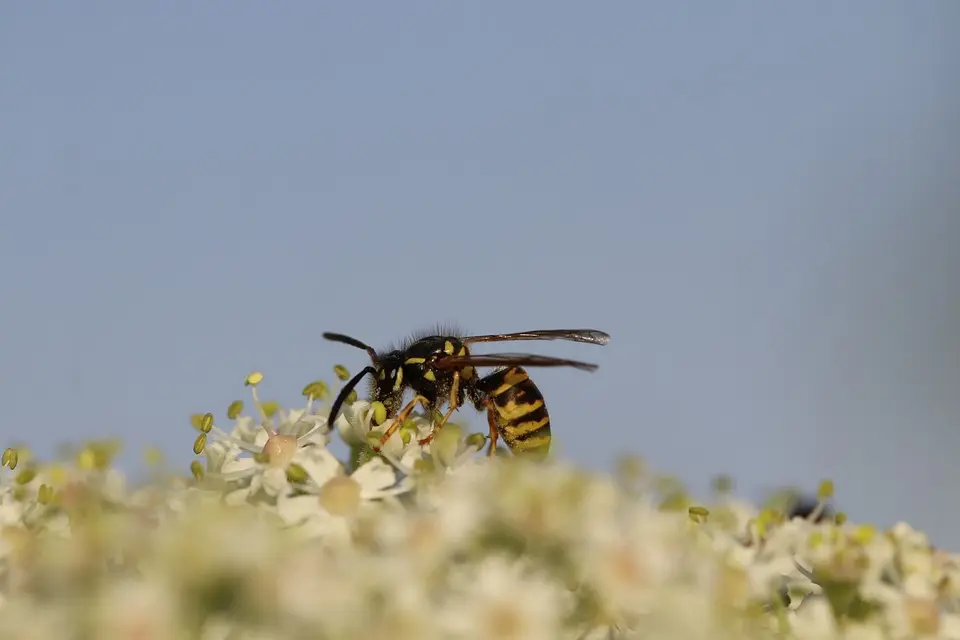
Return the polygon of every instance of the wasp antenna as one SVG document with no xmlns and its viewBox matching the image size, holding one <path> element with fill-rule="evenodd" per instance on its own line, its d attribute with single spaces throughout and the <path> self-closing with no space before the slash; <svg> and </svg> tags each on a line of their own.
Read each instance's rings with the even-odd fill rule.
<svg viewBox="0 0 960 640">
<path fill-rule="evenodd" d="M 347 335 L 329 332 L 323 332 L 323 337 L 328 340 L 342 343 L 365 350 L 374 362 L 377 360 L 377 353 L 373 348 L 358 340 Z"/>
<path fill-rule="evenodd" d="M 327 425 L 331 428 L 339 412 L 342 405 L 345 401 L 347 396 L 351 393 L 363 377 L 368 374 L 372 374 L 376 373 L 376 369 L 372 366 L 367 366 L 353 377 L 341 390 L 333 404 L 328 418 Z"/>
</svg>

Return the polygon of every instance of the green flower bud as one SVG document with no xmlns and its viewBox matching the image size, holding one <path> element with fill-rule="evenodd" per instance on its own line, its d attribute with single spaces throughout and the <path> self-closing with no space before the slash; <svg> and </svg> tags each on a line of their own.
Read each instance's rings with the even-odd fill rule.
<svg viewBox="0 0 960 640">
<path fill-rule="evenodd" d="M 144 452 L 144 462 L 149 466 L 156 466 L 162 463 L 164 459 L 164 456 L 162 451 L 156 447 L 148 447 Z"/>
<path fill-rule="evenodd" d="M 423 458 L 415 461 L 413 465 L 413 469 L 415 473 L 429 473 L 435 470 L 435 466 L 434 462 L 432 458 Z"/>
<path fill-rule="evenodd" d="M 52 487 L 46 484 L 42 484 L 39 488 L 38 493 L 38 502 L 42 505 L 46 505 L 50 504 L 53 500 L 54 496 L 54 491 Z"/>
<path fill-rule="evenodd" d="M 466 439 L 466 444 L 470 447 L 478 449 L 482 448 L 485 444 L 487 439 L 487 435 L 483 433 L 479 432 L 474 432 L 469 435 Z"/>
<path fill-rule="evenodd" d="M 288 465 L 286 472 L 286 479 L 292 484 L 305 484 L 309 477 L 307 473 L 303 467 L 295 462 Z"/>
<path fill-rule="evenodd" d="M 19 452 L 14 448 L 7 448 L 2 455 L 2 462 L 1 466 L 9 467 L 13 471 L 16 467 L 19 460 Z"/>
<path fill-rule="evenodd" d="M 702 506 L 690 506 L 688 509 L 688 514 L 691 520 L 698 523 L 705 522 L 710 513 L 708 509 Z"/>
<path fill-rule="evenodd" d="M 261 404 L 261 409 L 266 417 L 269 418 L 273 417 L 276 414 L 280 407 L 280 403 L 277 401 L 266 401 Z"/>
<path fill-rule="evenodd" d="M 301 394 L 307 397 L 312 396 L 319 399 L 324 399 L 328 394 L 328 388 L 325 382 L 320 380 L 317 380 L 306 385 Z"/>
<path fill-rule="evenodd" d="M 387 410 L 384 404 L 378 401 L 374 401 L 371 405 L 373 412 L 373 423 L 378 426 L 383 424 L 387 418 Z"/>
<path fill-rule="evenodd" d="M 241 413 L 244 407 L 243 401 L 239 400 L 235 400 L 228 406 L 227 411 L 227 417 L 231 420 L 235 420 Z"/>
<path fill-rule="evenodd" d="M 819 485 L 817 494 L 819 500 L 823 501 L 832 498 L 834 495 L 834 483 L 830 480 L 824 480 Z"/>
<path fill-rule="evenodd" d="M 37 476 L 37 472 L 35 468 L 27 468 L 18 473 L 15 479 L 15 482 L 20 485 L 24 485 L 28 484 Z"/>
</svg>

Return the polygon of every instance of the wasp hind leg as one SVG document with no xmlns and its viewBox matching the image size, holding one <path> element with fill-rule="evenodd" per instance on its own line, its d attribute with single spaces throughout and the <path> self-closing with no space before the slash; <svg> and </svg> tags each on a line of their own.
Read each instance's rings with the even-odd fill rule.
<svg viewBox="0 0 960 640">
<path fill-rule="evenodd" d="M 489 446 L 487 455 L 491 458 L 495 457 L 499 435 L 499 429 L 496 418 L 496 410 L 492 400 L 488 399 L 485 403 L 487 408 L 487 415 L 489 430 Z"/>
</svg>

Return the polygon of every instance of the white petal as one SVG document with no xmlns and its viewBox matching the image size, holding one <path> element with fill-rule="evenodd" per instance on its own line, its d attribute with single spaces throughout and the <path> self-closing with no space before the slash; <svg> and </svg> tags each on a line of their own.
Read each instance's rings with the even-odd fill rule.
<svg viewBox="0 0 960 640">
<path fill-rule="evenodd" d="M 366 444 L 366 436 L 369 429 L 369 423 L 364 422 L 363 417 L 369 407 L 369 403 L 358 400 L 352 405 L 344 409 L 340 416 L 338 416 L 334 423 L 342 438 L 349 444 Z"/>
<path fill-rule="evenodd" d="M 225 475 L 229 474 L 249 472 L 256 468 L 257 464 L 252 457 L 243 457 L 226 460 L 221 468 L 220 472 Z"/>
<path fill-rule="evenodd" d="M 228 493 L 224 497 L 224 501 L 227 505 L 236 506 L 245 502 L 251 493 L 251 487 L 245 487 Z"/>
<path fill-rule="evenodd" d="M 415 440 L 411 439 L 410 443 L 405 446 L 400 433 L 398 429 L 385 444 L 381 449 L 381 451 L 387 452 L 395 458 L 401 457 L 408 448 L 419 448 Z"/>
<path fill-rule="evenodd" d="M 289 484 L 286 477 L 286 473 L 285 469 L 279 468 L 269 468 L 260 476 L 261 480 L 261 484 L 266 494 L 274 497 L 287 492 L 289 488 Z"/>
<path fill-rule="evenodd" d="M 0 525 L 4 526 L 13 525 L 17 525 L 21 523 L 23 512 L 23 503 L 20 501 L 11 500 L 4 500 L 0 508 Z"/>
<path fill-rule="evenodd" d="M 297 535 L 307 539 L 322 539 L 325 545 L 336 548 L 348 546 L 352 540 L 352 533 L 351 526 L 348 520 L 344 518 L 327 516 L 322 518 L 310 518 L 292 529 Z"/>
<path fill-rule="evenodd" d="M 296 462 L 301 465 L 310 478 L 315 482 L 317 486 L 321 486 L 330 479 L 344 473 L 343 464 L 327 449 L 323 448 L 311 447 L 312 451 L 307 453 L 308 449 L 301 449 L 305 454 L 296 458 Z"/>
<path fill-rule="evenodd" d="M 413 475 L 415 462 L 423 457 L 421 448 L 408 448 L 403 454 L 400 460 L 389 451 L 381 450 L 381 456 L 396 469 L 405 476 L 409 476 Z"/>
<path fill-rule="evenodd" d="M 324 518 L 327 514 L 321 507 L 317 497 L 310 495 L 301 495 L 293 497 L 282 497 L 278 499 L 276 509 L 278 514 L 285 523 L 290 524 L 298 524 L 306 520 L 314 518 Z"/>
<path fill-rule="evenodd" d="M 330 440 L 325 428 L 327 423 L 326 418 L 317 416 L 309 416 L 302 420 L 296 431 L 299 435 L 297 436 L 299 444 L 313 443 L 319 445 L 324 446 L 328 444 Z"/>
<path fill-rule="evenodd" d="M 361 485 L 362 489 L 362 495 L 367 498 L 380 490 L 388 488 L 396 483 L 396 473 L 392 466 L 379 458 L 373 458 L 355 471 L 351 477 Z"/>
<path fill-rule="evenodd" d="M 265 446 L 270 436 L 265 429 L 261 428 L 257 430 L 255 438 L 253 443 L 256 447 L 261 448 Z"/>
<path fill-rule="evenodd" d="M 424 455 L 423 449 L 419 447 L 412 447 L 405 451 L 399 462 L 406 468 L 413 469 L 417 461 L 423 459 Z"/>
<path fill-rule="evenodd" d="M 207 471 L 221 471 L 221 465 L 228 459 L 228 449 L 226 445 L 221 442 L 213 442 L 206 446 L 203 453 L 207 461 Z"/>
<path fill-rule="evenodd" d="M 379 494 L 382 496 L 394 496 L 411 491 L 416 487 L 416 476 L 409 475 L 404 477 L 395 485 L 388 489 L 381 490 Z"/>
</svg>

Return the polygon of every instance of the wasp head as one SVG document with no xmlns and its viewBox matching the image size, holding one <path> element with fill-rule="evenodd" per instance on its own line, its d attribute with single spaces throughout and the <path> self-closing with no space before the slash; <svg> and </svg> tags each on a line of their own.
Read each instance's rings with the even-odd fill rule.
<svg viewBox="0 0 960 640">
<path fill-rule="evenodd" d="M 384 404 L 389 416 L 395 415 L 400 408 L 404 391 L 404 372 L 402 352 L 396 351 L 381 355 L 376 358 L 374 366 L 375 372 L 372 376 L 371 385 L 371 398 Z"/>
</svg>

